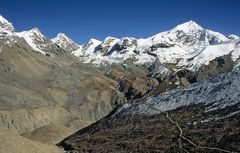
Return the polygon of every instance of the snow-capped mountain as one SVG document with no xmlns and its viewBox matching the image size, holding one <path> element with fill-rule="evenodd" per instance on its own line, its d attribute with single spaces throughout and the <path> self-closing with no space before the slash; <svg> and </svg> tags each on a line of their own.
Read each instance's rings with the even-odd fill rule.
<svg viewBox="0 0 240 153">
<path fill-rule="evenodd" d="M 13 45 L 17 43 L 21 42 L 24 40 L 29 46 L 33 50 L 39 52 L 43 54 L 59 55 L 60 56 L 66 55 L 70 52 L 79 48 L 79 46 L 74 42 L 63 34 L 59 34 L 57 37 L 52 40 L 49 39 L 45 36 L 42 33 L 38 28 L 34 28 L 28 31 L 18 32 L 16 32 L 12 24 L 5 19 L 1 16 L 0 17 L 0 39 L 7 45 Z"/>
<path fill-rule="evenodd" d="M 13 26 L 13 25 L 0 15 L 0 29 L 1 31 L 4 30 L 12 32 L 16 31 L 15 30 Z"/>
<path fill-rule="evenodd" d="M 130 61 L 136 65 L 145 65 L 145 68 L 157 63 L 167 71 L 169 70 L 163 65 L 170 64 L 175 65 L 176 70 L 183 68 L 193 71 L 197 71 L 201 65 L 208 65 L 213 60 L 219 57 L 227 55 L 231 56 L 231 60 L 237 64 L 240 53 L 240 48 L 239 46 L 240 40 L 238 36 L 234 35 L 225 36 L 220 33 L 209 30 L 204 28 L 193 21 L 190 21 L 179 25 L 169 30 L 144 39 L 142 38 L 138 39 L 130 37 L 127 37 L 119 39 L 114 37 L 107 37 L 102 41 L 91 39 L 85 44 L 79 45 L 66 36 L 65 34 L 61 33 L 51 40 L 44 36 L 39 29 L 35 28 L 31 30 L 22 32 L 15 32 L 12 24 L 2 17 L 0 19 L 1 39 L 6 39 L 6 44 L 10 44 L 16 42 L 22 37 L 33 50 L 46 54 L 46 53 L 58 55 L 63 55 L 72 54 L 78 57 L 83 62 L 98 65 L 107 65 L 117 63 L 123 64 Z"/>
<path fill-rule="evenodd" d="M 104 54 L 102 55 L 107 55 L 110 50 L 111 52 L 112 47 L 118 42 L 120 41 L 120 40 L 114 37 L 106 37 L 102 43 L 98 46 L 97 47 L 96 49 L 95 47 L 95 52 L 101 51 L 100 52 Z"/>
<path fill-rule="evenodd" d="M 15 31 L 14 27 L 13 26 L 13 25 L 0 15 L 0 39 L 4 41 L 5 44 L 10 45 L 15 43 L 16 41 L 15 37 L 18 37 L 14 34 L 13 34 Z"/>
<path fill-rule="evenodd" d="M 43 35 L 39 29 L 35 28 L 29 31 L 17 32 L 16 35 L 20 37 L 25 39 L 27 43 L 31 46 L 33 50 L 40 52 L 44 54 L 43 48 L 40 47 L 40 43 L 41 44 L 43 45 L 48 43 L 48 42 L 47 38 Z"/>
<path fill-rule="evenodd" d="M 73 52 L 74 55 L 78 57 L 84 56 L 85 57 L 89 56 L 87 57 L 89 57 L 93 55 L 94 53 L 95 55 L 94 51 L 96 47 L 102 43 L 102 42 L 96 39 L 91 38 L 85 45 L 81 46 L 80 47 L 80 48 Z"/>
<path fill-rule="evenodd" d="M 231 54 L 233 62 L 239 58 L 239 39 L 237 39 L 237 36 L 232 35 L 228 37 L 225 36 L 220 33 L 209 30 L 202 27 L 193 21 L 188 21 L 190 22 L 183 23 L 168 31 L 160 33 L 145 39 L 127 38 L 118 39 L 112 37 L 108 37 L 99 45 L 95 47 L 95 49 L 82 48 L 82 53 L 80 58 L 83 62 L 88 63 L 90 62 L 99 65 L 107 63 L 111 64 L 114 63 L 124 63 L 127 59 L 131 59 L 136 65 L 152 64 L 158 61 L 162 64 L 174 64 L 180 67 L 184 67 L 194 71 L 198 69 L 202 64 L 208 65 L 209 62 L 215 58 L 229 54 Z"/>
<path fill-rule="evenodd" d="M 239 36 L 232 34 L 231 34 L 227 36 L 230 40 L 231 39 L 236 40 L 240 38 Z"/>
<path fill-rule="evenodd" d="M 73 51 L 74 51 L 80 48 L 80 46 L 72 40 L 69 38 L 64 34 L 62 33 L 60 33 L 54 38 L 50 40 L 55 44 L 59 46 L 63 49 L 70 53 Z"/>
<path fill-rule="evenodd" d="M 33 50 L 40 52 L 44 54 L 53 54 L 62 56 L 63 55 L 67 54 L 67 50 L 64 50 L 66 49 L 60 47 L 45 36 L 43 35 L 39 29 L 35 28 L 28 31 L 18 32 L 15 33 L 18 37 L 23 38 L 25 39 L 27 43 L 31 46 Z"/>
</svg>

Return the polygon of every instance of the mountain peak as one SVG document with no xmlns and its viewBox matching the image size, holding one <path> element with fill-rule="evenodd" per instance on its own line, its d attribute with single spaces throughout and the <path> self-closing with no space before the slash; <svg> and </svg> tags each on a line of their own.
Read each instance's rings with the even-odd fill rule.
<svg viewBox="0 0 240 153">
<path fill-rule="evenodd" d="M 10 22 L 0 15 L 0 29 L 2 29 L 13 32 L 14 31 L 15 31 L 14 27 L 13 26 L 11 22 L 10 24 Z"/>
<path fill-rule="evenodd" d="M 94 48 L 102 43 L 103 42 L 96 39 L 93 38 L 89 39 L 89 41 L 85 44 L 84 44 L 83 48 L 88 49 L 91 47 L 92 48 Z"/>
<path fill-rule="evenodd" d="M 181 30 L 185 31 L 194 30 L 202 30 L 203 29 L 200 25 L 195 22 L 191 20 L 189 21 L 176 26 L 174 29 L 175 30 Z"/>
<path fill-rule="evenodd" d="M 69 41 L 71 39 L 68 37 L 63 33 L 59 33 L 56 37 L 51 40 L 60 39 L 64 39 Z"/>
<path fill-rule="evenodd" d="M 33 36 L 31 35 L 33 35 L 44 38 L 45 37 L 38 28 L 34 28 L 28 31 L 29 35 Z"/>
<path fill-rule="evenodd" d="M 63 49 L 69 51 L 67 52 L 71 52 L 78 49 L 79 47 L 79 45 L 69 38 L 63 33 L 60 33 L 54 38 L 50 40 L 55 44 L 56 44 L 62 48 Z"/>
<path fill-rule="evenodd" d="M 51 40 L 54 42 L 54 43 L 60 41 L 66 41 L 68 42 L 73 41 L 71 39 L 67 37 L 64 33 L 59 33 L 56 37 Z"/>
<path fill-rule="evenodd" d="M 182 24 L 184 24 L 197 25 L 199 26 L 199 24 L 198 24 L 194 21 L 192 20 L 190 20 L 188 21 Z"/>
<path fill-rule="evenodd" d="M 109 36 L 105 38 L 101 45 L 104 46 L 112 46 L 118 42 L 119 40 L 120 42 L 120 39 L 113 37 Z"/>
<path fill-rule="evenodd" d="M 59 37 L 67 37 L 64 33 L 60 33 L 56 36 Z"/>
<path fill-rule="evenodd" d="M 20 37 L 23 37 L 28 40 L 41 42 L 43 43 L 47 40 L 46 38 L 41 32 L 38 28 L 34 28 L 28 31 L 19 32 L 16 34 Z"/>
<path fill-rule="evenodd" d="M 100 44 L 101 42 L 102 41 L 92 38 L 88 41 L 88 45 L 90 43 L 96 44 Z"/>
<path fill-rule="evenodd" d="M 226 37 L 233 40 L 239 39 L 240 37 L 236 35 L 232 34 L 231 34 Z"/>
<path fill-rule="evenodd" d="M 111 36 L 109 36 L 105 38 L 104 41 L 105 42 L 114 40 L 118 40 L 119 39 Z"/>
</svg>

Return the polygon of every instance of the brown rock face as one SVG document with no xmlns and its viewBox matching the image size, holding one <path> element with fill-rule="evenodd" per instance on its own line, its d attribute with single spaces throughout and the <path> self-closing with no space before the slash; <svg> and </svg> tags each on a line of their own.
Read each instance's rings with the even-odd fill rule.
<svg viewBox="0 0 240 153">
<path fill-rule="evenodd" d="M 119 90 L 124 93 L 128 100 L 133 99 L 139 98 L 143 96 L 150 91 L 156 86 L 158 85 L 158 81 L 156 79 L 143 76 L 131 76 L 127 77 L 123 77 L 119 83 Z"/>
<path fill-rule="evenodd" d="M 234 65 L 234 63 L 231 58 L 231 55 L 224 55 L 226 56 L 219 57 L 210 62 L 209 65 L 202 65 L 199 69 L 197 73 L 197 79 L 200 80 L 204 80 L 210 77 L 215 76 L 219 74 L 229 72 L 233 69 Z"/>
</svg>

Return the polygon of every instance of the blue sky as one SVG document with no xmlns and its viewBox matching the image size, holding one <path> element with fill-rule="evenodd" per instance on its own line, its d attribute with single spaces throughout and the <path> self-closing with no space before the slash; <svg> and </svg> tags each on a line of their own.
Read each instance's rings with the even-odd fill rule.
<svg viewBox="0 0 240 153">
<path fill-rule="evenodd" d="M 102 40 L 107 36 L 123 37 L 130 36 L 138 38 L 142 37 L 144 38 L 171 28 L 181 23 L 192 20 L 207 28 L 220 32 L 227 35 L 232 33 L 240 35 L 240 0 L 84 0 L 36 0 L 1 0 L 0 9 L 0 14 L 14 24 L 15 28 L 19 31 L 28 30 L 34 27 L 38 27 L 43 33 L 50 38 L 54 37 L 57 33 L 62 32 L 80 44 L 85 43 L 89 38 L 94 38 Z"/>
</svg>

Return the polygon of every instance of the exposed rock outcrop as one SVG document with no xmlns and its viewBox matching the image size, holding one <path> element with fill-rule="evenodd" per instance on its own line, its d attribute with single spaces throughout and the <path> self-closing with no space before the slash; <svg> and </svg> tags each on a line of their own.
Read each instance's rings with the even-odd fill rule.
<svg viewBox="0 0 240 153">
<path fill-rule="evenodd" d="M 153 78 L 149 78 L 144 76 L 130 76 L 128 77 L 123 77 L 119 83 L 119 90 L 124 93 L 127 99 L 129 100 L 133 99 L 140 98 L 146 94 L 159 84 L 157 80 Z"/>
</svg>

